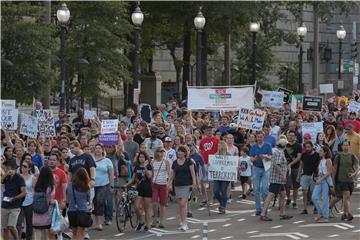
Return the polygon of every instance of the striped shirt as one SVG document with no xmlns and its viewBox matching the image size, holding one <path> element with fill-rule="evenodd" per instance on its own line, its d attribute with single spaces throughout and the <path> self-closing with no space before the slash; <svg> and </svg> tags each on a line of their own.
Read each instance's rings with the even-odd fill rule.
<svg viewBox="0 0 360 240">
<path fill-rule="evenodd" d="M 166 169 L 166 160 L 160 161 L 155 161 L 157 160 L 153 161 L 153 169 L 154 173 L 153 178 L 153 183 L 161 185 L 166 185 L 167 183 L 168 175 Z"/>
</svg>

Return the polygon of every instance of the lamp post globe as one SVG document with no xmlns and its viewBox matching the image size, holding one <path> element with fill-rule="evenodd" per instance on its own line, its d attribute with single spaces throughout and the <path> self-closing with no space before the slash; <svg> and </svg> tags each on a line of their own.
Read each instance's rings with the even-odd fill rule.
<svg viewBox="0 0 360 240">
<path fill-rule="evenodd" d="M 336 35 L 339 40 L 344 40 L 346 36 L 346 31 L 343 26 L 344 25 L 340 25 L 340 29 L 338 31 L 337 29 Z"/>
<path fill-rule="evenodd" d="M 132 12 L 131 18 L 132 22 L 136 27 L 140 27 L 141 26 L 144 19 L 144 16 L 139 6 L 138 5 L 133 13 Z"/>
<path fill-rule="evenodd" d="M 197 15 L 194 19 L 194 24 L 196 29 L 198 30 L 202 30 L 204 27 L 206 23 L 206 20 L 201 11 L 202 8 L 200 7 L 199 11 Z"/>
<path fill-rule="evenodd" d="M 57 11 L 57 17 L 58 21 L 62 24 L 67 24 L 70 18 L 70 12 L 65 3 L 62 3 L 60 7 Z"/>
<path fill-rule="evenodd" d="M 302 25 L 297 28 L 297 35 L 301 38 L 303 38 L 307 33 L 307 29 L 304 23 Z"/>
<path fill-rule="evenodd" d="M 257 22 L 251 22 L 250 25 L 250 32 L 255 33 L 257 33 L 260 29 L 260 24 Z"/>
</svg>

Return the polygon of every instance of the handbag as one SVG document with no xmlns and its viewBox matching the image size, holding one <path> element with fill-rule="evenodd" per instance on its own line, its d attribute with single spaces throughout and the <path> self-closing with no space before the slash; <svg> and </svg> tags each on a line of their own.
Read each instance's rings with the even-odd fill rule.
<svg viewBox="0 0 360 240">
<path fill-rule="evenodd" d="M 52 218 L 50 232 L 53 234 L 57 234 L 61 232 L 62 232 L 69 227 L 69 223 L 68 222 L 62 215 L 60 211 L 59 206 L 57 201 L 55 201 L 54 207 L 52 213 Z"/>
<path fill-rule="evenodd" d="M 76 212 L 78 221 L 78 225 L 81 227 L 86 228 L 91 227 L 93 223 L 93 221 L 91 217 L 91 213 L 90 212 L 82 211 L 77 210 Z M 78 210 L 78 207 L 75 192 L 73 187 L 72 186 L 72 190 L 75 203 L 75 206 Z"/>
</svg>

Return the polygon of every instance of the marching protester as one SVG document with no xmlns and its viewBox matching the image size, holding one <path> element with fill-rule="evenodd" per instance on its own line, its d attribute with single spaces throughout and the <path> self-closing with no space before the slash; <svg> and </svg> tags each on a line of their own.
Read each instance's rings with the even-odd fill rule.
<svg viewBox="0 0 360 240">
<path fill-rule="evenodd" d="M 242 189 L 242 199 L 246 199 L 249 193 L 251 192 L 252 184 L 251 176 L 252 176 L 251 172 L 252 166 L 251 159 L 249 155 L 249 149 L 245 146 L 241 148 L 239 161 L 238 163 L 239 173 L 239 177 Z"/>
</svg>

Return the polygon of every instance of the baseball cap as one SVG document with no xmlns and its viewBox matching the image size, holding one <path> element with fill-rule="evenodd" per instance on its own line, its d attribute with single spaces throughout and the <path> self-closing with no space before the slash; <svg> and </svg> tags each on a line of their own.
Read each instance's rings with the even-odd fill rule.
<svg viewBox="0 0 360 240">
<path fill-rule="evenodd" d="M 164 142 L 172 142 L 172 139 L 169 137 L 165 137 Z"/>
<path fill-rule="evenodd" d="M 353 125 L 351 124 L 350 124 L 346 126 L 345 130 L 349 130 L 353 129 Z"/>
<path fill-rule="evenodd" d="M 157 133 L 158 132 L 158 128 L 153 126 L 152 128 L 151 126 L 151 132 Z"/>
</svg>

